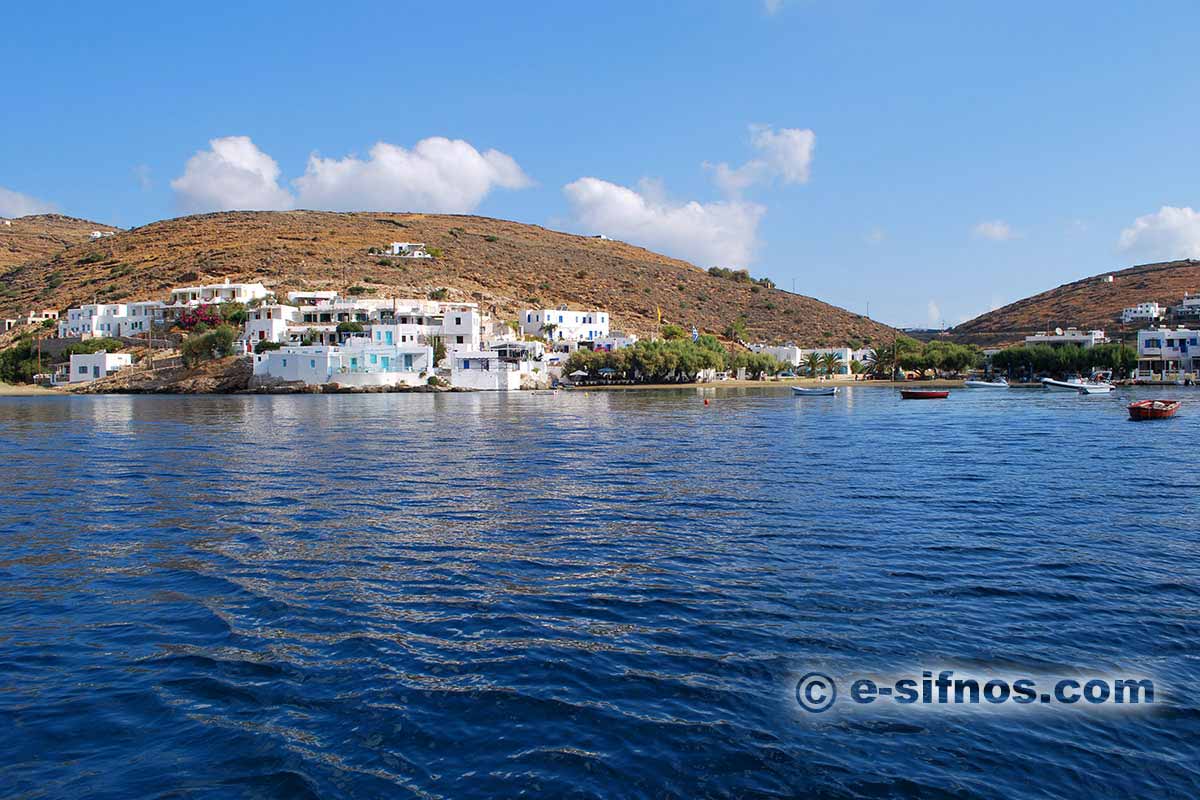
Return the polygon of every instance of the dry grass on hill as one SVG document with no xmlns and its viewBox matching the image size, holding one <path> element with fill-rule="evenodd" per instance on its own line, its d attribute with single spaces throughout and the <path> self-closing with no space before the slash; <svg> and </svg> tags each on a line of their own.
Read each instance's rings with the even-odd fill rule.
<svg viewBox="0 0 1200 800">
<path fill-rule="evenodd" d="M 514 319 L 520 309 L 531 305 L 597 307 L 611 311 L 613 327 L 644 335 L 654 330 L 660 307 L 663 320 L 718 333 L 743 316 L 752 338 L 816 345 L 891 339 L 891 328 L 812 298 L 715 277 L 687 263 L 621 242 L 566 234 L 520 223 L 472 216 L 294 211 L 217 213 L 156 222 L 97 242 L 71 246 L 55 255 L 9 269 L 2 279 L 9 291 L 0 304 L 6 314 L 41 305 L 63 308 L 85 302 L 164 298 L 171 287 L 224 279 L 261 282 L 276 291 L 329 289 L 371 296 L 423 296 L 445 286 L 451 299 L 475 302 L 502 318 Z M 369 247 L 383 248 L 392 241 L 424 242 L 442 254 L 425 261 L 369 255 Z"/>
</svg>

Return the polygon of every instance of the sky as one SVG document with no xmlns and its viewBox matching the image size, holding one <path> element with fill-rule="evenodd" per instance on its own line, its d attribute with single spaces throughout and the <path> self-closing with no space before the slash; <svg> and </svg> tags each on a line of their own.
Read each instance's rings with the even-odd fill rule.
<svg viewBox="0 0 1200 800">
<path fill-rule="evenodd" d="M 5 10 L 0 65 L 0 217 L 54 211 L 127 228 L 183 214 L 216 210 L 304 208 L 474 213 L 620 239 L 707 266 L 743 267 L 780 285 L 895 325 L 940 328 L 1071 280 L 1136 264 L 1200 254 L 1200 73 L 1192 54 L 1200 4 L 1152 0 L 1114 3 L 850 0 L 732 0 L 604 3 L 372 2 L 82 5 L 15 3 Z"/>
</svg>

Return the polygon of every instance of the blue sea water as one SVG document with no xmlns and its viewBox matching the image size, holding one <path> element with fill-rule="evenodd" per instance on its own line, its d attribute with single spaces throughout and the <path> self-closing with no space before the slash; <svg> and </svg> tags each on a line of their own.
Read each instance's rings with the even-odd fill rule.
<svg viewBox="0 0 1200 800">
<path fill-rule="evenodd" d="M 1086 398 L 1033 391 L 956 391 L 947 402 L 901 402 L 892 390 L 858 387 L 835 398 L 797 398 L 776 389 L 534 394 L 0 398 L 0 795 L 27 798 L 579 797 L 1062 798 L 1200 797 L 1200 493 L 1194 445 L 1200 440 L 1200 392 L 1169 422 L 1130 423 L 1123 407 L 1133 394 Z M 1154 707 L 853 708 L 815 715 L 798 707 L 794 683 L 805 671 L 888 675 L 948 665 L 985 674 L 1152 675 L 1158 693 Z"/>
</svg>

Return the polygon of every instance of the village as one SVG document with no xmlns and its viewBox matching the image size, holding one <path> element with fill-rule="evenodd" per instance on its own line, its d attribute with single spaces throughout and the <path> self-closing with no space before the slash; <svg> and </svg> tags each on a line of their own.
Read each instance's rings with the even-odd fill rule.
<svg viewBox="0 0 1200 800">
<path fill-rule="evenodd" d="M 448 290 L 435 290 L 423 298 L 363 297 L 361 288 L 288 291 L 282 298 L 263 284 L 225 281 L 174 288 L 161 300 L 85 304 L 62 311 L 46 308 L 0 322 L 0 332 L 26 328 L 37 336 L 37 371 L 32 380 L 45 386 L 75 388 L 128 371 L 196 364 L 209 358 L 234 356 L 250 361 L 249 388 L 263 391 L 330 386 L 345 391 L 400 390 L 426 386 L 462 390 L 507 391 L 567 386 L 651 382 L 653 370 L 620 369 L 625 360 L 613 356 L 639 343 L 638 335 L 615 328 L 607 310 L 556 305 L 522 309 L 515 319 L 505 319 L 473 302 L 450 300 Z M 1091 351 L 1102 346 L 1119 348 L 1130 361 L 1127 378 L 1137 381 L 1183 381 L 1197 378 L 1200 329 L 1187 326 L 1200 319 L 1200 295 L 1186 294 L 1176 307 L 1148 301 L 1122 310 L 1121 325 L 1137 327 L 1136 354 L 1098 329 L 1057 328 L 1025 335 L 1020 346 L 977 350 L 954 359 L 921 358 L 916 340 L 804 348 L 790 342 L 748 342 L 732 326 L 725 337 L 738 342 L 740 356 L 707 360 L 657 376 L 661 382 L 711 382 L 738 378 L 907 379 L 927 377 L 927 366 L 960 376 L 973 370 L 1036 373 L 1054 369 L 1035 354 Z M 688 340 L 725 355 L 715 337 L 661 321 L 648 342 Z M 374 251 L 399 259 L 432 259 L 424 243 L 394 242 Z M 923 344 L 926 351 L 940 347 L 936 338 Z M 109 231 L 95 231 L 92 239 L 110 236 Z"/>
</svg>

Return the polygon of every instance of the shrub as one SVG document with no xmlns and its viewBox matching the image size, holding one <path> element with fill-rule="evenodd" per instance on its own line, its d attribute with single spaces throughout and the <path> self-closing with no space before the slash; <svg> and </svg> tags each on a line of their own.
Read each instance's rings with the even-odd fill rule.
<svg viewBox="0 0 1200 800">
<path fill-rule="evenodd" d="M 282 345 L 277 342 L 262 340 L 255 345 L 254 350 L 255 354 L 260 354 L 281 349 Z"/>
<path fill-rule="evenodd" d="M 376 261 L 376 265 L 389 267 L 394 266 L 394 262 L 390 259 L 386 258 L 381 258 Z"/>
<path fill-rule="evenodd" d="M 426 250 L 427 253 L 434 258 L 442 258 L 443 252 L 440 248 L 434 247 L 427 247 Z"/>
<path fill-rule="evenodd" d="M 80 258 L 77 263 L 81 265 L 94 264 L 102 261 L 106 258 L 105 254 L 97 251 L 93 251 Z"/>
<path fill-rule="evenodd" d="M 364 331 L 364 327 L 360 322 L 354 321 L 346 321 L 338 324 L 336 328 L 337 332 L 342 333 L 360 333 Z"/>
<path fill-rule="evenodd" d="M 223 320 L 220 309 L 210 305 L 202 305 L 194 309 L 188 309 L 182 312 L 177 325 L 185 331 L 194 331 L 199 326 L 203 326 L 202 331 L 222 324 Z"/>
<path fill-rule="evenodd" d="M 182 359 L 187 367 L 194 367 L 205 361 L 228 356 L 233 353 L 233 345 L 237 335 L 233 327 L 226 325 L 221 325 L 215 329 L 202 333 L 194 333 L 185 340 L 181 348 Z"/>
<path fill-rule="evenodd" d="M 444 287 L 434 290 L 429 293 L 429 299 L 437 301 L 443 301 L 449 299 L 449 290 Z"/>
<path fill-rule="evenodd" d="M 244 303 L 236 302 L 228 302 L 220 304 L 219 311 L 221 316 L 224 321 L 232 325 L 239 326 L 244 325 L 249 318 L 247 308 Z"/>
<path fill-rule="evenodd" d="M 490 243 L 494 243 L 499 241 L 499 237 L 495 235 L 488 235 L 484 237 L 485 241 Z"/>
<path fill-rule="evenodd" d="M 433 387 L 440 387 L 445 385 L 445 383 L 442 379 L 435 375 L 431 375 L 427 380 L 427 385 Z"/>
<path fill-rule="evenodd" d="M 124 347 L 123 343 L 117 339 L 105 337 L 106 338 L 94 338 L 75 344 L 69 346 L 63 350 L 63 356 L 67 358 L 71 355 L 76 354 L 90 354 L 103 350 L 107 352 L 115 352 Z"/>
<path fill-rule="evenodd" d="M 348 288 L 347 293 L 354 296 L 357 296 L 365 294 L 369 291 L 366 287 L 360 285 L 356 285 Z"/>
</svg>

